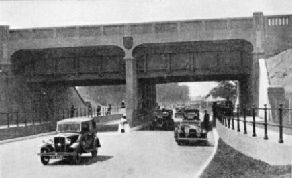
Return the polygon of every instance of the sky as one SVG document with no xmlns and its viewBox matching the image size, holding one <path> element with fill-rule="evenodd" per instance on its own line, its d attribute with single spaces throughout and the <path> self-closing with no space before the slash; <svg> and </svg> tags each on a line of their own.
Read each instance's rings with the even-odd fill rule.
<svg viewBox="0 0 292 178">
<path fill-rule="evenodd" d="M 74 0 L 76 1 L 68 0 L 26 0 L 16 1 L 12 0 L 6 1 L 1 0 L 0 3 L 0 25 L 9 25 L 10 30 L 11 29 L 45 27 L 71 26 L 80 25 L 95 25 L 125 23 L 135 23 L 159 21 L 169 21 L 193 19 L 227 18 L 238 17 L 252 17 L 254 12 L 262 11 L 266 15 L 292 14 L 292 0 Z M 205 95 L 218 83 L 210 82 L 198 83 L 181 83 L 190 87 L 191 96 Z"/>
<path fill-rule="evenodd" d="M 285 14 L 292 14 L 292 0 L 74 0 L 76 1 L 68 0 L 23 0 L 19 1 L 11 0 L 6 1 L 0 0 L 0 24 L 5 25 L 9 25 L 12 29 L 19 28 L 44 27 L 79 25 L 93 25 L 104 24 L 127 23 L 180 20 L 193 19 L 223 18 L 236 17 L 251 17 L 253 12 L 262 11 L 264 15 Z"/>
</svg>

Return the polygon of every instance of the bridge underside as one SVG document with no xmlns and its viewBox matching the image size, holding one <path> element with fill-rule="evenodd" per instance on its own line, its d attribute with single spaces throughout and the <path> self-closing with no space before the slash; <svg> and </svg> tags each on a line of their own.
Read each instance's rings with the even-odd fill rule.
<svg viewBox="0 0 292 178">
<path fill-rule="evenodd" d="M 251 43 L 244 40 L 219 40 L 217 41 L 205 41 L 165 43 L 145 44 L 140 45 L 134 48 L 132 54 L 134 59 L 124 59 L 125 54 L 123 50 L 116 46 L 103 46 L 81 47 L 58 48 L 27 50 L 21 50 L 14 53 L 12 57 L 13 69 L 15 76 L 25 76 L 26 83 L 35 84 L 40 84 L 44 87 L 48 85 L 83 86 L 91 86 L 112 85 L 127 84 L 127 112 L 129 119 L 137 117 L 138 110 L 142 110 L 143 108 L 154 109 L 156 103 L 156 99 L 155 85 L 163 83 L 184 82 L 237 80 L 241 83 L 241 90 L 242 100 L 245 104 L 252 103 L 252 89 L 250 84 L 252 80 L 253 61 L 252 48 Z"/>
</svg>

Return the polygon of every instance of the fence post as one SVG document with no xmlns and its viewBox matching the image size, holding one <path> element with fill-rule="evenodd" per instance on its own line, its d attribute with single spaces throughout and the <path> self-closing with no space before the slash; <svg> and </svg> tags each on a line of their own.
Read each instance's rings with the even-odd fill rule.
<svg viewBox="0 0 292 178">
<path fill-rule="evenodd" d="M 253 109 L 252 107 L 253 113 L 253 135 L 251 136 L 256 137 L 255 123 L 255 114 L 256 116 L 255 108 L 255 104 L 253 104 Z"/>
<path fill-rule="evenodd" d="M 10 126 L 10 124 L 9 121 L 10 123 L 9 118 L 9 113 L 7 113 L 7 126 L 9 129 Z"/>
<path fill-rule="evenodd" d="M 246 107 L 244 104 L 243 108 L 244 106 L 243 110 L 244 124 L 244 134 L 247 134 L 246 125 Z"/>
<path fill-rule="evenodd" d="M 39 121 L 41 125 L 42 121 L 42 120 L 40 116 L 38 117 L 40 118 Z M 36 112 L 35 113 L 36 115 Z"/>
<path fill-rule="evenodd" d="M 232 130 L 236 129 L 234 127 L 234 113 L 232 109 L 230 108 L 231 111 L 230 111 L 232 122 Z"/>
<path fill-rule="evenodd" d="M 238 123 L 237 131 L 240 132 L 240 117 L 239 119 L 240 115 L 240 109 L 238 104 L 237 106 L 237 125 Z"/>
<path fill-rule="evenodd" d="M 18 128 L 19 126 L 19 112 L 17 110 L 16 115 L 16 124 Z"/>
<path fill-rule="evenodd" d="M 230 117 L 226 116 L 225 116 L 228 121 L 228 128 L 230 128 Z"/>
<path fill-rule="evenodd" d="M 265 134 L 264 139 L 267 140 L 268 139 L 267 132 L 267 104 L 264 104 L 264 113 L 265 127 Z"/>
<path fill-rule="evenodd" d="M 34 127 L 35 124 L 35 120 L 34 116 L 32 116 L 32 121 Z"/>
<path fill-rule="evenodd" d="M 25 121 L 25 127 L 27 127 L 27 119 L 26 117 L 24 123 Z"/>
<path fill-rule="evenodd" d="M 279 143 L 283 143 L 283 130 L 282 119 L 282 115 L 283 107 L 282 109 L 283 104 L 281 104 L 283 103 L 279 104 Z"/>
</svg>

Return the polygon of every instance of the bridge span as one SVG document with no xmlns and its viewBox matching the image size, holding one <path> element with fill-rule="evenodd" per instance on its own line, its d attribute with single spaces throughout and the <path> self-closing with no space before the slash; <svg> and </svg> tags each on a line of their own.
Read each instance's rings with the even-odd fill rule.
<svg viewBox="0 0 292 178">
<path fill-rule="evenodd" d="M 248 105 L 254 103 L 258 106 L 259 90 L 259 65 L 258 60 L 278 52 L 284 49 L 291 48 L 292 32 L 292 15 L 284 15 L 266 16 L 261 12 L 255 12 L 252 17 L 161 22 L 134 24 L 120 24 L 97 26 L 79 26 L 51 28 L 21 29 L 11 29 L 7 26 L 0 26 L 0 58 L 1 72 L 0 85 L 1 97 L 0 104 L 3 110 L 23 109 L 18 98 L 22 98 L 30 108 L 50 102 L 50 107 L 58 107 L 64 104 L 66 87 L 79 85 L 83 86 L 94 85 L 109 85 L 126 84 L 127 92 L 127 116 L 131 123 L 136 119 L 139 112 L 142 108 L 154 109 L 156 102 L 156 96 L 155 85 L 161 83 L 193 81 L 239 80 L 240 103 Z"/>
</svg>

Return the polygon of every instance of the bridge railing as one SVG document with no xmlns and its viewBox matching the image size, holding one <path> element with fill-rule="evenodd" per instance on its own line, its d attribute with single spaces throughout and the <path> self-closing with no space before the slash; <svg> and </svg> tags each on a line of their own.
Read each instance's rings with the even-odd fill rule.
<svg viewBox="0 0 292 178">
<path fill-rule="evenodd" d="M 232 107 L 227 107 L 223 105 L 217 105 L 215 110 L 217 119 L 225 126 L 233 130 L 237 130 L 238 132 L 242 132 L 247 135 L 247 123 L 252 127 L 252 136 L 257 138 L 257 128 L 260 128 L 264 130 L 264 139 L 267 140 L 269 139 L 268 134 L 268 130 L 273 131 L 277 131 L 279 138 L 278 143 L 284 143 L 283 137 L 283 133 L 292 134 L 292 127 L 283 125 L 284 112 L 292 110 L 292 108 L 283 108 L 283 104 L 279 104 L 279 108 L 267 108 L 267 106 L 265 103 L 264 107 L 257 108 L 254 104 L 252 108 L 243 107 L 241 108 L 238 106 L 234 108 Z M 276 110 L 278 114 L 278 123 L 268 122 L 268 110 Z M 264 118 L 258 120 L 257 114 L 260 110 L 264 110 Z M 244 124 L 242 129 L 241 124 Z"/>
</svg>

